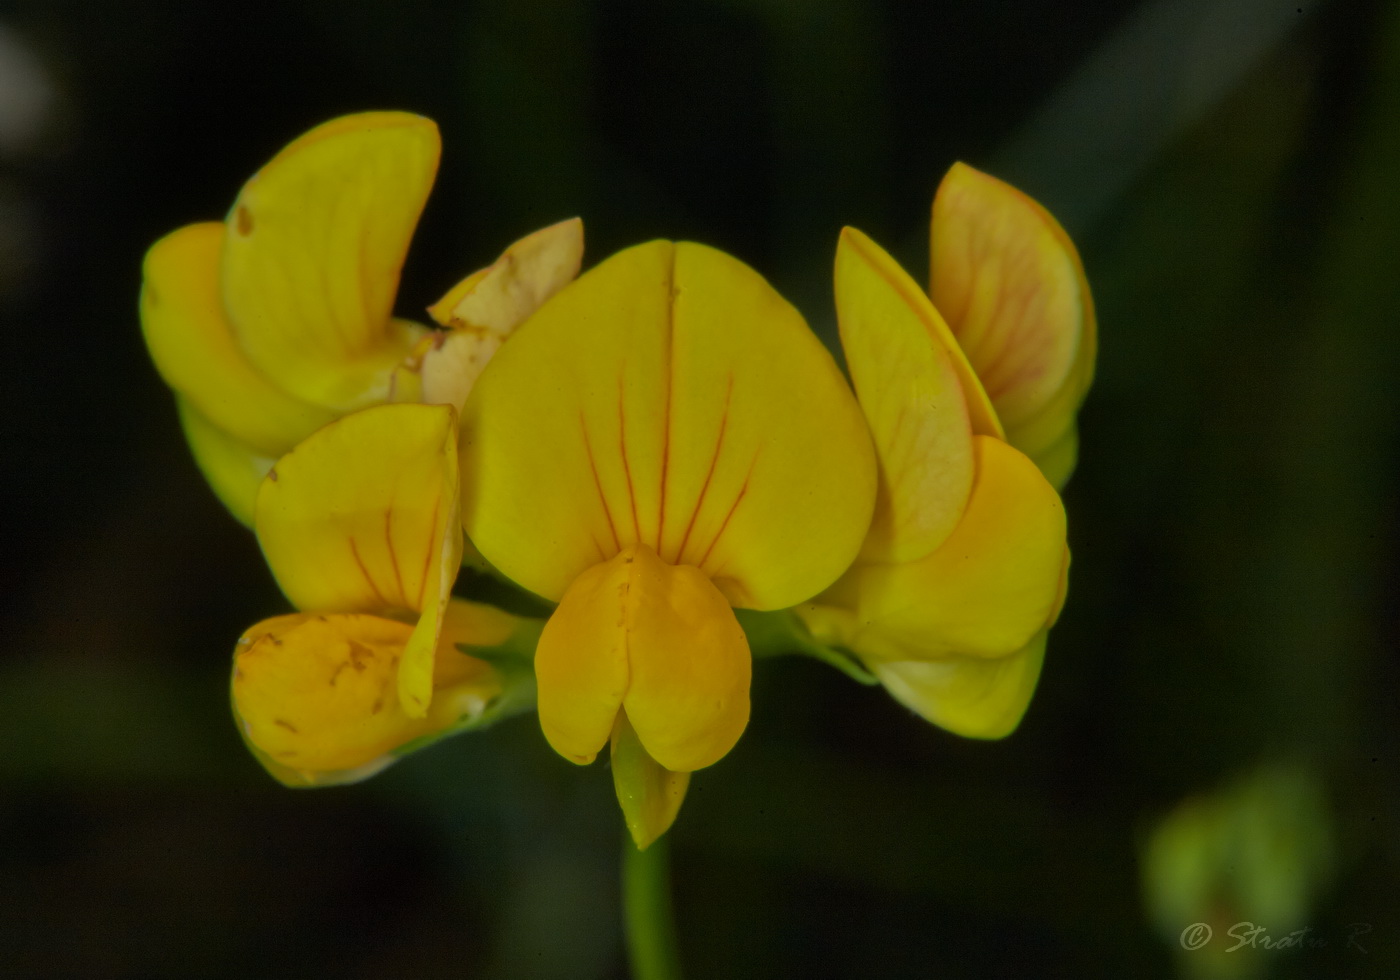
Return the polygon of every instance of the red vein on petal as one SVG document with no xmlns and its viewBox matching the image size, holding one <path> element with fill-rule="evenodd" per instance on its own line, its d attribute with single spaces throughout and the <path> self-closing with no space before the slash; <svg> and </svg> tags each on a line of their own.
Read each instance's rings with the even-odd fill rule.
<svg viewBox="0 0 1400 980">
<path fill-rule="evenodd" d="M 380 591 L 370 574 L 359 553 L 355 539 L 351 536 L 348 540 L 353 557 L 365 580 L 380 603 L 387 607 L 389 605 Z"/>
<path fill-rule="evenodd" d="M 642 539 L 638 515 L 636 496 L 628 459 L 626 437 L 624 402 L 624 380 L 620 375 L 618 389 L 619 440 L 621 459 L 627 483 L 634 526 L 635 538 L 639 543 Z"/>
<path fill-rule="evenodd" d="M 602 487 L 594 455 L 592 449 L 582 411 L 580 410 L 579 419 L 585 447 L 598 496 L 617 550 L 621 550 L 620 540 Z"/>
<path fill-rule="evenodd" d="M 745 496 L 758 455 L 756 452 L 745 480 L 738 493 L 734 502 L 712 541 L 696 566 L 702 569 L 704 565 L 728 527 L 730 520 Z"/>
<path fill-rule="evenodd" d="M 422 611 L 427 581 L 429 575 L 432 556 L 431 542 L 427 550 L 426 549 L 418 593 L 416 607 L 418 611 Z M 441 494 L 435 500 L 432 515 L 428 524 L 433 530 L 436 535 L 436 523 L 442 500 Z"/>
<path fill-rule="evenodd" d="M 733 375 L 731 371 L 728 377 L 725 401 L 715 446 L 711 462 L 691 516 L 675 556 L 675 563 L 680 564 L 687 545 L 702 506 L 715 471 L 727 428 L 727 422 L 733 386 Z"/>
</svg>

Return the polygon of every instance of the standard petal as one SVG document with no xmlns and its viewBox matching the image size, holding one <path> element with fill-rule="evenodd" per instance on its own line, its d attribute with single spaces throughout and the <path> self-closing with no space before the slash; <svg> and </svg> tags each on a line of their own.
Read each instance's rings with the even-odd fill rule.
<svg viewBox="0 0 1400 980">
<path fill-rule="evenodd" d="M 1010 734 L 1019 725 L 1034 692 L 1042 666 L 1048 631 L 1042 629 L 1024 648 L 1008 656 L 994 659 L 955 657 L 943 660 L 872 662 L 870 666 L 892 696 L 932 723 L 963 737 L 997 739 Z"/>
<path fill-rule="evenodd" d="M 260 487 L 254 524 L 269 567 L 287 596 L 297 608 L 341 612 L 416 612 L 422 614 L 404 656 L 400 676 L 405 710 L 419 717 L 431 696 L 431 665 L 442 614 L 460 563 L 461 537 L 457 507 L 459 476 L 456 454 L 455 412 L 448 406 L 384 405 L 349 415 L 321 429 L 281 459 Z"/>
<path fill-rule="evenodd" d="M 495 263 L 466 277 L 428 311 L 448 332 L 433 336 L 431 347 L 423 354 L 421 370 L 423 402 L 448 404 L 460 410 L 475 381 L 497 349 L 527 317 L 578 275 L 583 253 L 583 224 L 577 217 L 542 229 L 512 244 Z"/>
<path fill-rule="evenodd" d="M 836 306 L 842 344 L 856 394 L 870 426 L 880 470 L 880 486 L 873 519 L 860 557 L 864 562 L 908 561 L 926 556 L 945 540 L 961 518 L 973 481 L 972 431 L 968 406 L 950 348 L 934 339 L 948 331 L 932 304 L 890 256 L 860 232 L 847 227 L 839 240 L 835 269 Z"/>
<path fill-rule="evenodd" d="M 218 498 L 239 522 L 248 527 L 253 527 L 255 503 L 261 482 L 275 463 L 275 459 L 261 454 L 213 424 L 183 398 L 177 397 L 179 419 L 197 465 Z"/>
<path fill-rule="evenodd" d="M 684 800 L 690 777 L 690 772 L 674 772 L 661 765 L 647 753 L 629 722 L 626 711 L 618 714 L 611 740 L 610 760 L 616 795 L 624 815 L 625 822 L 637 848 L 642 851 L 666 832 L 673 823 Z"/>
<path fill-rule="evenodd" d="M 335 416 L 328 410 L 302 402 L 275 386 L 253 368 L 235 342 L 223 310 L 218 279 L 225 227 L 218 222 L 186 226 L 160 239 L 145 255 L 140 306 L 142 328 L 151 357 L 163 379 L 199 412 L 209 423 L 262 455 L 277 457 Z"/>
<path fill-rule="evenodd" d="M 292 772 L 303 785 L 328 782 L 324 774 L 351 772 L 362 778 L 391 761 L 392 756 L 409 744 L 479 720 L 502 691 L 502 680 L 495 668 L 444 643 L 439 651 L 437 673 L 438 695 L 428 716 L 414 719 L 405 713 L 396 694 L 398 666 L 412 629 L 405 623 L 370 615 L 303 613 L 269 619 L 248 630 L 236 648 L 232 689 L 235 712 L 246 738 L 260 755 Z"/>
<path fill-rule="evenodd" d="M 998 658 L 1024 647 L 1048 622 L 1061 599 L 1065 565 L 1065 513 L 1058 495 L 1027 457 L 999 440 L 979 435 L 975 441 L 978 474 L 961 523 L 938 550 L 917 562 L 856 567 L 831 593 L 834 605 L 854 605 L 860 630 L 846 644 L 867 660 L 940 660 L 955 655 Z"/>
<path fill-rule="evenodd" d="M 224 303 L 239 344 L 259 371 L 285 390 L 310 403 L 343 410 L 388 398 L 392 371 L 408 355 L 422 331 L 392 317 L 392 308 L 407 247 L 436 173 L 441 143 L 433 121 L 402 112 L 376 112 L 343 117 L 311 130 L 284 149 L 246 184 L 227 219 L 222 274 Z"/>
<path fill-rule="evenodd" d="M 725 254 L 691 243 L 654 242 L 621 252 L 578 279 L 541 308 L 481 375 L 464 410 L 464 519 L 469 535 L 484 555 L 513 580 L 548 598 L 558 598 L 582 571 L 635 543 L 648 545 L 669 563 L 693 565 L 711 577 L 733 604 L 767 609 L 792 605 L 824 587 L 853 560 L 869 522 L 876 481 L 873 454 L 861 412 L 834 363 L 795 310 L 752 270 Z"/>
<path fill-rule="evenodd" d="M 952 167 L 940 185 L 932 210 L 930 292 L 981 378 L 1014 445 L 1037 458 L 1073 426 L 1074 415 L 1092 378 L 1097 341 L 1093 304 L 1077 251 L 1055 219 L 1034 200 L 997 179 L 959 162 Z"/>
</svg>

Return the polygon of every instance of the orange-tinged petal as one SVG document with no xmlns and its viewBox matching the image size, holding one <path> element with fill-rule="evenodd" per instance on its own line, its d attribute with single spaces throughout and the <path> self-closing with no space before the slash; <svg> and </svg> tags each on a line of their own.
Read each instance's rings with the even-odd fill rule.
<svg viewBox="0 0 1400 980">
<path fill-rule="evenodd" d="M 239 522 L 251 528 L 253 524 L 255 503 L 260 484 L 275 462 L 273 458 L 264 456 L 211 423 L 183 398 L 177 396 L 179 419 L 197 465 L 218 498 Z"/>
<path fill-rule="evenodd" d="M 610 759 L 615 791 L 628 829 L 637 848 L 643 851 L 671 827 L 684 800 L 690 777 L 690 772 L 674 772 L 663 767 L 648 754 L 628 720 L 626 712 L 620 711 L 612 734 Z"/>
<path fill-rule="evenodd" d="M 929 308 L 918 300 L 924 294 L 892 257 L 865 234 L 854 228 L 847 227 L 842 230 L 842 244 L 862 257 L 874 271 L 886 278 L 891 288 L 903 294 L 907 306 L 919 315 L 933 343 L 945 352 L 957 374 L 967 405 L 968 418 L 974 434 L 1004 437 L 1002 424 L 980 380 L 942 315 L 935 309 L 933 315 L 929 315 Z"/>
<path fill-rule="evenodd" d="M 452 405 L 460 410 L 475 381 L 497 349 L 523 321 L 578 274 L 583 255 L 583 225 L 577 217 L 542 229 L 512 244 L 495 263 L 466 277 L 428 311 L 432 317 L 449 331 L 434 337 L 431 347 L 423 354 L 422 373 L 423 401 Z"/>
<path fill-rule="evenodd" d="M 993 659 L 954 657 L 945 660 L 871 661 L 870 666 L 892 696 L 932 723 L 965 737 L 995 739 L 1008 735 L 1019 725 L 1034 692 L 1043 661 L 1048 630 L 1041 630 L 1024 648 L 1008 656 Z"/>
<path fill-rule="evenodd" d="M 654 242 L 622 251 L 585 274 L 544 305 L 498 354 L 472 390 L 463 418 L 464 468 L 473 476 L 464 490 L 463 522 L 481 553 L 513 581 L 554 600 L 585 570 L 640 542 L 666 562 L 698 566 L 735 605 L 777 609 L 803 600 L 833 580 L 854 558 L 869 522 L 877 477 L 866 424 L 838 369 L 795 310 L 752 270 L 725 254 L 694 243 Z"/>
<path fill-rule="evenodd" d="M 269 566 L 286 595 L 298 608 L 336 612 L 417 612 L 421 614 L 404 654 L 399 674 L 404 710 L 417 718 L 426 710 L 431 694 L 431 666 L 441 621 L 460 562 L 461 537 L 457 507 L 459 476 L 456 454 L 455 412 L 449 406 L 384 405 L 349 415 L 321 429 L 281 459 L 260 487 L 254 525 Z"/>
<path fill-rule="evenodd" d="M 751 663 L 747 642 L 725 598 L 697 568 L 664 564 L 648 546 L 631 546 L 608 561 L 591 567 L 568 589 L 542 634 L 535 658 L 541 723 L 547 739 L 562 755 L 581 763 L 590 762 L 612 734 L 618 710 L 625 706 L 633 728 L 649 755 L 668 770 L 687 772 L 710 765 L 730 750 L 748 722 Z"/>
<path fill-rule="evenodd" d="M 1038 461 L 1074 425 L 1074 416 L 1092 378 L 1097 341 L 1093 304 L 1077 251 L 1055 219 L 1033 199 L 997 179 L 959 162 L 952 167 L 940 185 L 932 211 L 930 292 L 981 378 L 1005 426 L 1008 440 Z M 1056 473 L 1068 476 L 1064 461 L 1065 447 L 1060 447 Z"/>
<path fill-rule="evenodd" d="M 415 719 L 405 713 L 396 694 L 398 666 L 413 628 L 402 622 L 364 614 L 322 614 L 302 613 L 269 619 L 251 628 L 237 644 L 232 690 L 235 710 L 249 742 L 271 761 L 303 774 L 302 782 L 315 783 L 314 774 L 347 771 L 390 761 L 391 754 L 412 742 L 480 717 L 503 688 L 498 671 L 444 642 L 437 652 L 436 693 L 430 713 Z M 475 615 L 474 604 L 460 603 L 467 620 Z M 470 628 L 460 628 L 456 635 L 471 635 Z"/>
<path fill-rule="evenodd" d="M 948 332 L 937 311 L 908 276 L 879 246 L 854 229 L 846 228 L 838 244 L 835 271 L 836 306 L 841 338 L 854 388 L 871 429 L 880 470 L 880 485 L 874 516 L 860 557 L 866 562 L 905 561 L 926 556 L 946 539 L 961 518 L 973 481 L 972 431 L 968 408 L 950 347 L 935 339 Z"/>
<path fill-rule="evenodd" d="M 293 398 L 256 371 L 236 344 L 223 310 L 219 278 L 224 229 L 220 222 L 188 225 L 162 238 L 146 253 L 140 304 L 142 329 L 153 361 L 164 379 L 213 426 L 263 456 L 276 457 L 335 416 L 329 411 Z"/>
<path fill-rule="evenodd" d="M 310 131 L 284 149 L 246 184 L 227 219 L 222 271 L 224 303 L 239 344 L 256 368 L 280 387 L 306 401 L 342 411 L 389 398 L 392 371 L 409 354 L 423 330 L 391 316 L 407 246 L 436 174 L 440 145 L 436 125 L 426 118 L 402 112 L 374 112 L 340 118 Z"/>
<path fill-rule="evenodd" d="M 859 630 L 844 643 L 867 661 L 936 660 L 955 655 L 1001 658 L 1025 646 L 1049 621 L 1060 600 L 1065 564 L 1065 514 L 1058 495 L 1028 458 L 1001 441 L 979 435 L 975 441 L 978 474 L 962 521 L 940 548 L 924 559 L 907 563 L 857 566 L 828 593 L 831 604 L 854 609 Z"/>
</svg>

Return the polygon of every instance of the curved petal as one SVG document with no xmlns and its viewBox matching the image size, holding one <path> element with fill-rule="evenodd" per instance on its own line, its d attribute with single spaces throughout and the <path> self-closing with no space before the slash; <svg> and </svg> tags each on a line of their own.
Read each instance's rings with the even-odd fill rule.
<svg viewBox="0 0 1400 980">
<path fill-rule="evenodd" d="M 1001 181 L 959 162 L 952 167 L 938 188 L 932 214 L 930 292 L 987 389 L 1014 445 L 1036 458 L 1072 427 L 1074 416 L 1092 378 L 1096 345 L 1096 329 L 1092 300 L 1077 251 L 1055 219 L 1034 200 Z"/>
<path fill-rule="evenodd" d="M 349 415 L 319 430 L 280 460 L 262 484 L 256 506 L 255 527 L 270 568 L 284 592 L 297 608 L 341 612 L 419 612 L 421 616 L 405 651 L 399 677 L 405 711 L 420 718 L 431 698 L 431 666 L 442 614 L 459 566 L 461 547 L 458 507 L 459 474 L 456 449 L 455 413 L 449 406 L 384 405 Z"/>
<path fill-rule="evenodd" d="M 667 770 L 689 772 L 715 763 L 733 747 L 748 723 L 752 661 L 746 638 L 727 601 L 706 576 L 691 565 L 674 566 L 663 563 L 645 546 L 636 549 L 624 611 L 631 680 L 623 703 L 632 726 L 649 755 Z"/>
<path fill-rule="evenodd" d="M 183 398 L 177 396 L 177 408 L 181 425 L 191 449 L 196 464 L 218 498 L 239 522 L 251 528 L 253 524 L 255 503 L 260 484 L 275 462 L 273 458 L 262 455 L 211 423 Z"/>
<path fill-rule="evenodd" d="M 795 310 L 752 270 L 725 254 L 693 243 L 655 242 L 624 250 L 585 274 L 544 305 L 498 354 L 479 379 L 464 409 L 464 522 L 481 553 L 515 582 L 554 600 L 585 570 L 640 542 L 667 562 L 699 567 L 735 605 L 777 609 L 801 601 L 831 582 L 854 558 L 869 523 L 877 478 L 866 423 L 834 363 Z"/>
<path fill-rule="evenodd" d="M 609 739 L 623 706 L 647 754 L 666 769 L 685 773 L 714 763 L 731 749 L 748 722 L 751 661 L 746 640 L 726 600 L 695 567 L 666 565 L 647 546 L 631 546 L 610 560 L 590 568 L 570 587 L 543 631 L 536 654 L 540 720 L 547 739 L 565 758 L 588 763 Z"/>
<path fill-rule="evenodd" d="M 1048 631 L 1042 629 L 1024 648 L 1010 655 L 994 659 L 956 657 L 945 660 L 894 661 L 873 661 L 870 666 L 892 696 L 930 722 L 963 737 L 998 739 L 1010 734 L 1019 724 L 1034 693 L 1042 667 Z"/>
<path fill-rule="evenodd" d="M 1001 441 L 979 435 L 976 439 L 977 475 L 964 517 L 945 543 L 929 557 L 910 563 L 858 566 L 830 592 L 832 605 L 854 604 L 859 631 L 845 643 L 873 665 L 873 661 L 937 660 L 956 655 L 999 658 L 1025 646 L 1049 621 L 1059 602 L 1065 565 L 1065 512 L 1057 494 L 1027 457 Z"/>
<path fill-rule="evenodd" d="M 622 604 L 621 556 L 589 568 L 572 583 L 542 631 L 535 657 L 539 717 L 545 738 L 558 754 L 578 764 L 590 764 L 610 737 L 630 679 Z"/>
<path fill-rule="evenodd" d="M 294 399 L 254 370 L 234 341 L 222 305 L 218 280 L 224 230 L 220 222 L 185 226 L 159 240 L 145 255 L 140 303 L 141 323 L 148 348 L 160 376 L 216 428 L 263 456 L 278 457 L 311 432 L 335 418 L 332 412 Z"/>
<path fill-rule="evenodd" d="M 443 326 L 453 330 L 483 330 L 507 336 L 539 307 L 578 275 L 584 250 L 583 224 L 580 218 L 572 218 L 533 232 L 509 246 L 493 264 L 467 277 L 428 310 L 430 315 Z"/>
<path fill-rule="evenodd" d="M 847 227 L 839 240 L 835 270 L 836 307 L 841 339 L 854 387 L 871 430 L 880 469 L 880 486 L 872 522 L 860 557 L 865 561 L 907 561 L 928 555 L 946 539 L 961 518 L 973 481 L 972 431 L 966 399 L 949 348 L 933 339 L 948 331 L 930 302 L 890 256 L 860 232 Z"/>
<path fill-rule="evenodd" d="M 373 112 L 340 118 L 309 131 L 284 149 L 245 185 L 227 219 L 222 271 L 224 303 L 239 344 L 258 371 L 295 397 L 342 411 L 387 398 L 392 370 L 410 353 L 422 330 L 392 318 L 392 308 L 407 247 L 436 173 L 440 149 L 437 126 L 426 118 L 402 112 Z"/>
<path fill-rule="evenodd" d="M 583 253 L 583 224 L 576 217 L 534 232 L 510 246 L 495 263 L 466 277 L 428 311 L 433 318 L 449 330 L 434 336 L 421 361 L 423 401 L 451 405 L 460 411 L 477 377 L 502 343 L 534 311 L 578 275 Z"/>
<path fill-rule="evenodd" d="M 360 777 L 371 774 L 411 743 L 480 719 L 502 691 L 502 679 L 494 668 L 443 643 L 438 652 L 432 710 L 421 719 L 406 715 L 396 695 L 397 669 L 412 630 L 408 624 L 371 615 L 302 613 L 262 621 L 244 634 L 236 649 L 232 691 L 236 716 L 248 741 L 260 755 L 297 775 L 299 783 L 324 783 L 324 774 L 350 771 Z"/>
<path fill-rule="evenodd" d="M 670 828 L 677 816 L 687 790 L 690 777 L 690 772 L 674 772 L 657 763 L 647 752 L 628 720 L 626 711 L 618 714 L 611 740 L 610 760 L 615 792 L 631 837 L 639 850 L 644 850 Z"/>
</svg>

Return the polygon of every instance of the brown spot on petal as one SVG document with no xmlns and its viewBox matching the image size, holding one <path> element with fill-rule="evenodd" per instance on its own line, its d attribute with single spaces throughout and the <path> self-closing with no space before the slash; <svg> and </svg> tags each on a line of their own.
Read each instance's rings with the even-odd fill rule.
<svg viewBox="0 0 1400 980">
<path fill-rule="evenodd" d="M 246 205 L 240 204 L 235 211 L 235 225 L 237 232 L 241 235 L 246 236 L 250 234 L 253 230 L 254 225 L 252 216 Z"/>
<path fill-rule="evenodd" d="M 299 734 L 299 730 L 290 722 L 284 719 L 278 718 L 273 719 L 275 724 L 295 734 Z"/>
<path fill-rule="evenodd" d="M 354 640 L 349 640 L 349 665 L 358 672 L 363 673 L 367 668 L 367 662 L 373 658 L 372 651 L 364 645 Z"/>
</svg>

